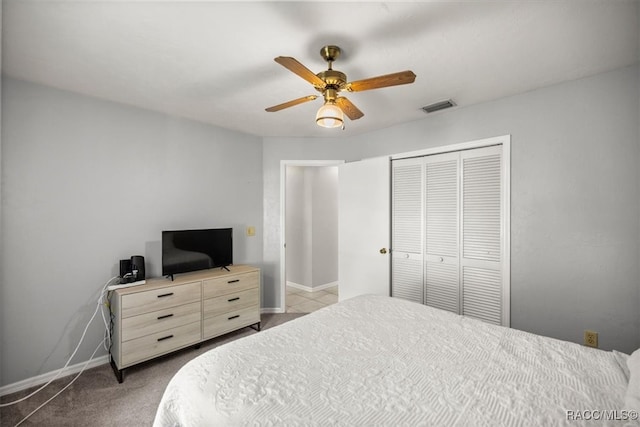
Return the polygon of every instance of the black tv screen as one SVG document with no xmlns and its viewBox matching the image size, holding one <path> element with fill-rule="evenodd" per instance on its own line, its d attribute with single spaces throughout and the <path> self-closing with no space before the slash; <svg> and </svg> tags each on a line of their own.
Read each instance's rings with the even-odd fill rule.
<svg viewBox="0 0 640 427">
<path fill-rule="evenodd" d="M 178 230 L 162 232 L 162 275 L 166 276 L 193 271 L 227 266 L 233 264 L 232 228 L 220 228 L 218 229 Z"/>
</svg>

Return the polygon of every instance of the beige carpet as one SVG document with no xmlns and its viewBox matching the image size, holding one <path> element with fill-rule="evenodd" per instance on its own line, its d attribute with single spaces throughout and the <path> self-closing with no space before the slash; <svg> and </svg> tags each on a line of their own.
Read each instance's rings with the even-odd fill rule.
<svg viewBox="0 0 640 427">
<path fill-rule="evenodd" d="M 244 329 L 204 343 L 200 349 L 188 348 L 172 354 L 125 370 L 123 383 L 119 385 L 111 368 L 108 364 L 91 369 L 83 373 L 76 382 L 56 398 L 25 421 L 21 426 L 148 426 L 152 424 L 157 407 L 167 384 L 180 367 L 195 357 L 211 349 L 244 336 L 259 333 L 249 328 Z M 74 377 L 66 377 L 55 381 L 43 391 L 24 402 L 8 407 L 0 409 L 0 426 L 14 426 L 34 409 L 64 387 Z M 262 329 L 273 327 L 299 317 L 304 314 L 262 314 Z M 0 402 L 6 402 L 18 399 L 30 393 L 32 390 L 25 391 L 2 397 Z"/>
</svg>

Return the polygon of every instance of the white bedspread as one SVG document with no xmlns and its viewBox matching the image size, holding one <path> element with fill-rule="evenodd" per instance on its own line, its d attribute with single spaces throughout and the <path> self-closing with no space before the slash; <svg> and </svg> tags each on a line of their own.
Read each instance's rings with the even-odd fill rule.
<svg viewBox="0 0 640 427">
<path fill-rule="evenodd" d="M 304 317 L 213 349 L 185 365 L 169 383 L 159 407 L 153 426 L 277 426 L 500 426 L 607 425 L 604 421 L 568 421 L 566 411 L 621 410 L 628 380 L 614 353 L 597 350 L 512 329 L 496 326 L 395 298 L 362 296 L 333 305 Z"/>
</svg>

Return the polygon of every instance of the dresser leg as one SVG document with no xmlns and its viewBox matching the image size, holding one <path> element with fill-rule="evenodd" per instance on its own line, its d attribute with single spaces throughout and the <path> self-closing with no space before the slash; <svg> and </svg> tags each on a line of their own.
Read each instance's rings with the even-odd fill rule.
<svg viewBox="0 0 640 427">
<path fill-rule="evenodd" d="M 117 379 L 119 384 L 123 383 L 123 371 L 125 370 L 119 370 L 111 357 L 110 358 L 110 363 L 115 375 Z"/>
<path fill-rule="evenodd" d="M 261 329 L 261 322 L 259 322 L 257 323 L 249 326 L 253 329 L 257 331 L 260 331 Z"/>
</svg>

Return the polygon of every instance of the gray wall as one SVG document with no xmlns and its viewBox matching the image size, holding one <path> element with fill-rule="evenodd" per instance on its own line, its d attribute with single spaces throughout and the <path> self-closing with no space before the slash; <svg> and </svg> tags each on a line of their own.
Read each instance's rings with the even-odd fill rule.
<svg viewBox="0 0 640 427">
<path fill-rule="evenodd" d="M 286 255 L 287 259 L 286 268 L 286 280 L 292 282 L 299 284 L 307 283 L 310 279 L 308 261 L 311 252 L 305 243 L 309 240 L 307 235 L 310 228 L 306 227 L 308 219 L 309 205 L 308 194 L 305 190 L 305 168 L 300 166 L 286 166 L 286 176 L 285 215 Z"/>
<path fill-rule="evenodd" d="M 636 121 L 638 125 L 638 135 L 640 135 L 640 107 L 636 113 Z M 640 7 L 636 7 L 638 23 L 640 21 Z M 640 33 L 638 39 L 638 52 L 640 56 Z M 637 102 L 640 106 L 640 88 L 637 94 L 638 97 Z M 639 75 L 638 79 L 640 79 L 640 65 L 637 69 L 637 74 Z M 638 307 L 640 307 L 640 291 L 638 294 Z M 637 160 L 637 164 L 640 165 L 640 149 L 639 151 L 639 156 Z M 638 185 L 638 190 L 639 194 L 638 197 L 640 201 L 640 185 Z M 638 259 L 639 270 L 640 268 L 640 259 Z M 640 249 L 639 250 L 639 257 L 640 255 Z M 638 246 L 640 247 L 640 241 Z M 640 216 L 638 218 L 640 221 Z"/>
<path fill-rule="evenodd" d="M 98 291 L 106 280 L 118 273 L 117 261 L 135 254 L 144 255 L 149 276 L 161 275 L 160 237 L 162 229 L 234 227 L 234 263 L 262 264 L 262 140 L 258 138 L 193 122 L 11 79 L 3 79 L 2 126 L 2 298 L 0 305 L 2 384 L 8 384 L 62 367 L 76 344 L 87 321 L 94 310 Z M 72 364 L 87 360 L 103 335 L 104 327 L 96 320 Z M 257 237 L 245 237 L 244 230 L 247 225 L 256 226 Z"/>
<path fill-rule="evenodd" d="M 316 167 L 311 169 L 312 189 L 312 203 L 313 209 L 312 234 L 313 238 L 312 245 L 313 256 L 312 271 L 312 287 L 330 284 L 338 280 L 338 166 L 330 167 Z"/>
<path fill-rule="evenodd" d="M 338 278 L 337 242 L 338 238 L 338 204 L 337 199 L 338 167 L 300 166 L 286 166 L 286 218 L 285 222 L 287 251 L 286 281 L 312 288 L 336 282 Z"/>
<path fill-rule="evenodd" d="M 0 240 L 3 234 L 2 225 L 2 205 L 1 188 L 3 187 L 2 180 L 2 137 L 1 139 L 2 131 L 2 103 L 0 102 Z M 1 307 L 2 301 L 5 300 L 3 283 L 0 281 L 0 322 L 3 322 Z M 0 349 L 0 385 L 4 383 L 4 378 L 2 366 L 3 366 L 3 355 Z M 3 34 L 2 31 L 2 20 L 3 2 L 0 2 L 0 35 Z M 3 267 L 2 264 L 2 245 L 0 242 L 0 279 L 2 276 Z M 0 325 L 0 346 L 2 346 L 4 342 L 4 328 Z M 2 68 L 2 37 L 0 36 L 0 71 Z M 0 77 L 0 100 L 2 99 L 2 80 Z"/>
<path fill-rule="evenodd" d="M 640 157 L 640 79 L 635 66 L 483 104 L 441 112 L 412 123 L 348 139 L 265 138 L 262 146 L 258 138 L 10 79 L 2 80 L 2 109 L 1 206 L 2 249 L 0 293 L 1 384 L 8 384 L 62 367 L 94 308 L 95 295 L 105 280 L 117 273 L 117 260 L 135 253 L 145 255 L 152 275 L 159 274 L 159 235 L 163 228 L 235 226 L 235 261 L 263 266 L 263 308 L 278 307 L 280 280 L 280 160 L 355 160 L 507 134 L 512 134 L 512 327 L 581 343 L 583 328 L 599 330 L 601 347 L 629 352 L 640 346 L 640 180 L 638 164 Z M 74 362 L 85 361 L 102 336 L 102 329 L 96 322 Z M 257 238 L 243 237 L 245 225 L 257 226 Z"/>
<path fill-rule="evenodd" d="M 512 327 L 581 343 L 584 328 L 599 331 L 601 348 L 630 352 L 640 346 L 640 248 L 640 181 L 638 162 L 640 155 L 640 130 L 638 126 L 640 89 L 638 65 L 542 89 L 484 104 L 440 112 L 419 121 L 348 139 L 265 138 L 263 158 L 265 210 L 264 271 L 265 305 L 276 308 L 279 298 L 279 163 L 281 159 L 338 159 L 351 160 L 410 151 L 508 134 L 512 135 L 511 215 L 511 269 Z"/>
</svg>

